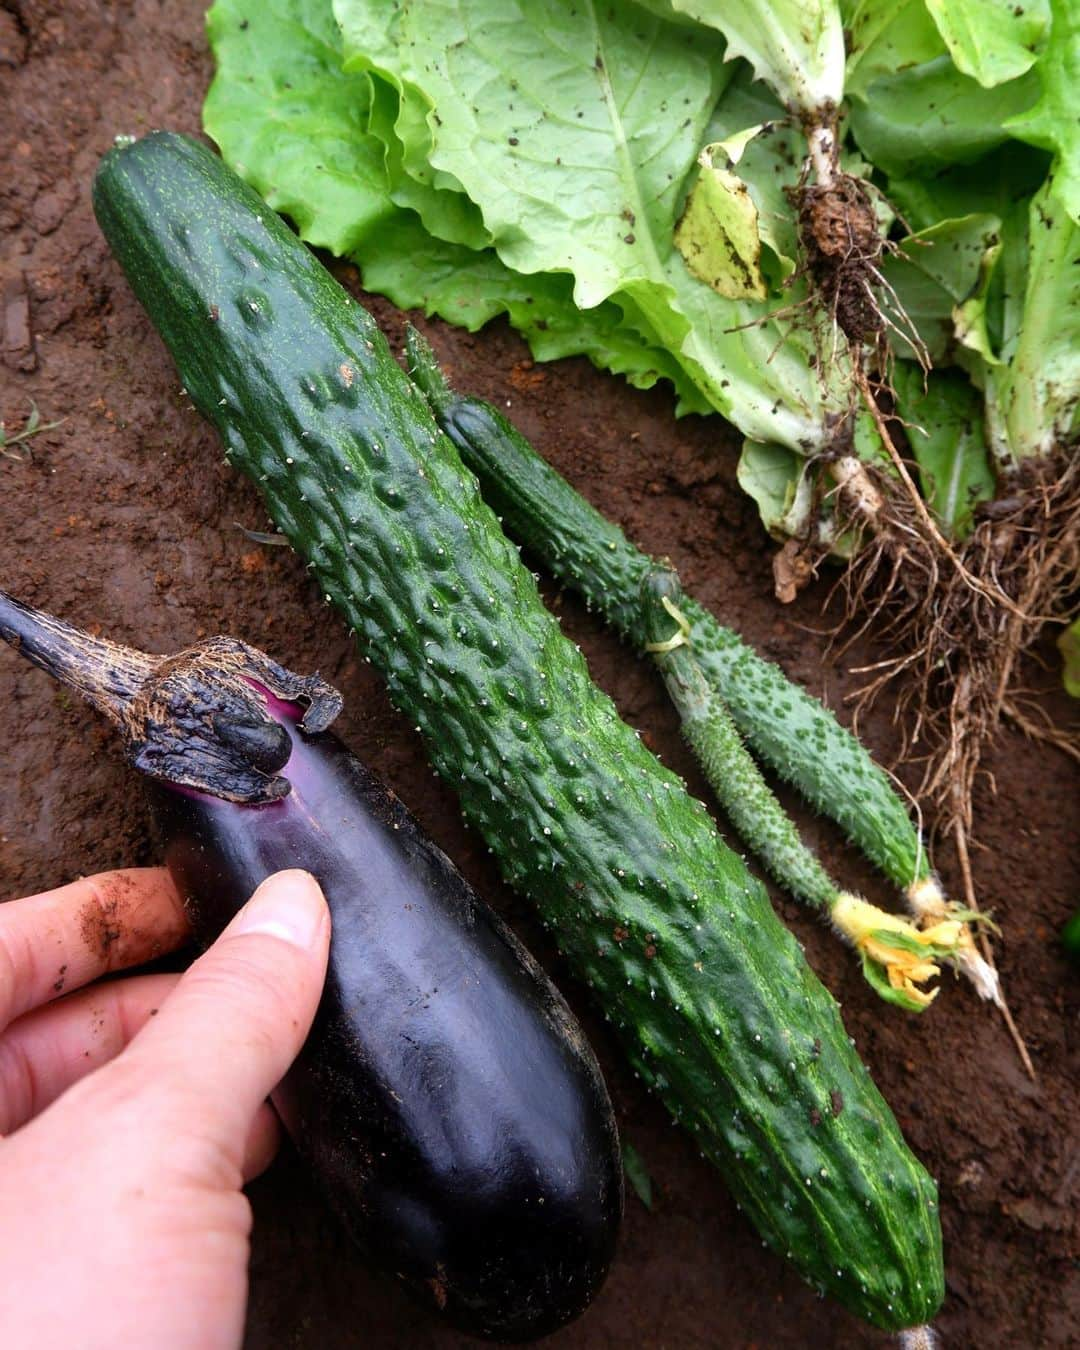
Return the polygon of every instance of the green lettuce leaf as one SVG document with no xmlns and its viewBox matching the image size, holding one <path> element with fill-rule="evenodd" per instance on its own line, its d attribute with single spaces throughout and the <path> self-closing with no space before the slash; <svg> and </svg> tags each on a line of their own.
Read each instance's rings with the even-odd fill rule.
<svg viewBox="0 0 1080 1350">
<path fill-rule="evenodd" d="M 737 480 L 740 486 L 757 504 L 762 523 L 770 534 L 781 537 L 800 533 L 809 519 L 813 498 L 812 482 L 804 459 L 786 447 L 774 444 L 745 440 L 737 467 Z"/>
<path fill-rule="evenodd" d="M 958 166 L 932 178 L 889 179 L 886 191 L 907 223 L 918 233 L 939 222 L 974 215 L 996 216 L 1000 221 L 1000 246 L 988 274 L 980 275 L 978 288 L 961 301 L 956 317 L 960 342 L 979 351 L 981 341 L 994 358 L 1007 359 L 1018 333 L 1022 315 L 1026 279 L 1030 200 L 1047 176 L 1050 159 L 1044 152 L 1012 142 L 971 166 Z"/>
<path fill-rule="evenodd" d="M 738 7 L 711 0 L 499 0 L 402 0 L 218 0 L 207 21 L 219 64 L 204 118 L 226 157 L 311 241 L 357 261 L 367 287 L 473 330 L 503 313 L 541 359 L 579 353 L 645 387 L 662 378 L 674 383 L 681 411 L 719 410 L 747 437 L 738 475 L 775 533 L 805 528 L 813 499 L 812 456 L 828 443 L 830 423 L 846 412 L 850 354 L 817 332 L 795 264 L 798 251 L 790 192 L 799 184 L 806 150 L 797 110 L 836 98 L 840 14 L 851 33 L 851 126 L 916 235 L 885 273 L 939 361 L 959 361 L 985 396 L 991 450 L 1009 461 L 1070 435 L 1076 416 L 1076 232 L 1068 215 L 1075 188 L 1076 125 L 1067 113 L 1076 24 L 1059 0 L 1045 51 L 1045 7 L 979 24 L 990 0 L 812 0 L 750 0 Z M 969 386 L 953 371 L 933 380 L 925 396 L 908 381 L 901 396 L 931 426 L 911 437 L 929 499 L 945 526 L 962 534 L 989 471 Z M 863 418 L 855 426 L 860 454 L 879 449 Z M 1057 158 L 1052 188 L 1039 188 L 1050 150 Z M 849 171 L 870 173 L 868 164 L 847 156 Z"/>
<path fill-rule="evenodd" d="M 1018 204 L 1025 204 L 1045 180 L 1050 166 L 1050 157 L 1042 151 L 1010 141 L 972 164 L 958 164 L 932 176 L 891 176 L 887 182 L 885 191 L 912 232 L 918 232 L 942 221 L 978 214 L 993 214 L 1006 221 Z M 1026 243 L 1026 213 L 1022 231 Z"/>
<path fill-rule="evenodd" d="M 414 215 L 404 212 L 394 227 L 368 239 L 359 257 L 365 287 L 390 298 L 401 309 L 420 309 L 473 332 L 503 313 L 527 342 L 535 359 L 542 361 L 583 354 L 599 367 L 624 376 L 635 387 L 650 388 L 661 378 L 671 381 L 679 396 L 679 413 L 712 411 L 708 403 L 669 353 L 652 345 L 648 336 L 635 326 L 636 317 L 611 300 L 583 312 L 573 304 L 571 279 L 565 274 L 519 275 L 506 267 L 492 249 L 477 252 L 433 238 Z"/>
<path fill-rule="evenodd" d="M 389 194 L 382 147 L 364 132 L 371 98 L 371 83 L 365 74 L 346 74 L 341 68 L 341 39 L 328 4 L 319 0 L 218 0 L 207 16 L 208 33 L 218 66 L 203 108 L 203 125 L 229 162 L 274 209 L 292 218 L 306 241 L 347 257 L 364 237 L 399 214 Z"/>
<path fill-rule="evenodd" d="M 637 0 L 642 7 L 665 17 L 681 16 L 722 33 L 727 40 L 727 58 L 742 57 L 750 64 L 756 77 L 768 84 L 783 104 L 813 115 L 831 104 L 838 106 L 844 93 L 844 37 L 838 0 L 742 0 L 734 4 L 727 0 Z"/>
<path fill-rule="evenodd" d="M 865 98 L 867 91 L 876 79 L 922 65 L 948 52 L 947 48 L 923 0 L 843 0 L 841 6 L 848 46 L 844 91 L 847 97 Z"/>
<path fill-rule="evenodd" d="M 1056 165 L 1032 195 L 1032 185 L 1045 170 L 1046 156 L 1014 144 L 968 170 L 954 170 L 933 180 L 890 180 L 889 191 L 899 207 L 917 221 L 969 204 L 995 211 L 1000 224 L 998 243 L 987 250 L 975 287 L 964 297 L 960 291 L 971 275 L 976 239 L 969 255 L 957 253 L 958 268 L 951 277 L 945 277 L 935 320 L 943 326 L 947 294 L 957 302 L 951 316 L 958 341 L 944 356 L 961 364 L 985 396 L 988 443 L 993 456 L 1005 469 L 1027 456 L 1041 454 L 1068 444 L 1076 436 L 1080 401 L 1080 229 L 1072 219 L 1061 190 L 1060 166 Z M 963 221 L 946 221 L 925 231 L 965 229 Z M 967 224 L 978 226 L 981 216 L 970 216 Z M 924 285 L 919 294 L 924 299 L 930 290 Z"/>
<path fill-rule="evenodd" d="M 1005 125 L 1009 118 L 1030 108 L 1039 95 L 1039 76 L 1033 71 L 989 91 L 973 79 L 958 72 L 948 54 L 877 78 L 866 90 L 864 98 L 851 103 L 850 127 L 861 152 L 876 168 L 891 176 L 932 174 L 947 166 L 975 161 L 1011 137 Z"/>
<path fill-rule="evenodd" d="M 426 160 L 446 183 L 458 183 L 477 206 L 500 259 L 518 274 L 570 273 L 575 303 L 584 311 L 613 299 L 655 346 L 668 350 L 711 405 L 753 437 L 810 450 L 824 441 L 829 396 L 811 365 L 812 341 L 806 333 L 788 338 L 765 302 L 725 299 L 690 273 L 672 240 L 687 190 L 697 178 L 697 155 L 719 97 L 733 73 L 720 34 L 651 16 L 627 0 L 569 7 L 557 0 L 495 5 L 489 0 L 397 7 L 390 16 L 373 0 L 337 0 L 335 10 L 345 38 L 346 69 L 371 70 L 397 88 L 403 107 L 426 109 L 421 133 L 414 113 L 395 131 L 424 139 Z M 835 381 L 842 380 L 842 357 L 832 369 Z"/>
<path fill-rule="evenodd" d="M 385 156 L 385 166 L 389 195 L 395 204 L 416 212 L 427 232 L 440 239 L 480 251 L 490 246 L 491 238 L 475 205 L 460 189 L 437 184 L 430 172 L 417 176 L 410 172 L 406 162 L 405 149 L 397 130 L 401 117 L 401 97 L 396 89 L 378 77 L 371 77 L 371 98 L 366 130 L 383 145 Z M 323 7 L 327 7 L 329 0 L 321 0 Z"/>
<path fill-rule="evenodd" d="M 1055 153 L 1057 157 L 1057 190 L 1074 222 L 1080 223 L 1080 117 L 1077 112 L 1080 84 L 1080 9 L 1074 0 L 1052 0 L 1053 22 L 1048 49 L 1036 68 L 1041 87 L 1041 97 L 1033 107 L 1010 118 L 1006 124 L 1009 131 L 1024 140 Z"/>
<path fill-rule="evenodd" d="M 708 403 L 667 352 L 655 347 L 618 305 L 608 303 L 582 313 L 572 303 L 572 281 L 567 275 L 522 277 L 507 267 L 491 249 L 476 251 L 431 235 L 413 211 L 398 204 L 402 181 L 386 142 L 368 131 L 372 122 L 385 121 L 387 101 L 395 101 L 393 90 L 379 89 L 366 73 L 348 74 L 341 69 L 342 41 L 326 0 L 218 0 L 208 16 L 208 29 L 218 68 L 204 106 L 204 126 L 225 157 L 275 208 L 292 218 L 304 240 L 359 263 L 366 287 L 387 295 L 402 308 L 419 308 L 473 330 L 504 312 L 526 339 L 538 360 L 582 354 L 644 388 L 665 377 L 676 386 L 682 411 L 708 411 Z M 467 211 L 447 200 L 429 211 L 451 231 L 453 220 L 466 221 Z M 372 112 L 382 95 L 382 113 Z"/>
<path fill-rule="evenodd" d="M 1047 0 L 1023 0 L 1023 4 L 1004 3 L 1000 0 L 926 0 L 927 7 L 959 71 L 989 88 L 1015 79 L 1033 66 L 1050 23 L 1050 6 Z"/>
<path fill-rule="evenodd" d="M 1030 203 L 1026 284 L 1015 335 L 1009 335 L 1002 351 L 1002 365 L 986 367 L 985 384 L 991 432 L 991 447 L 1005 463 L 1050 452 L 1067 444 L 1077 435 L 1080 412 L 1080 227 L 1072 220 L 1053 173 Z"/>
<path fill-rule="evenodd" d="M 916 357 L 905 334 L 913 324 L 934 365 L 948 364 L 957 341 L 957 309 L 977 291 L 987 264 L 997 259 L 987 255 L 999 245 L 1001 219 L 991 214 L 976 214 L 942 221 L 901 241 L 898 253 L 885 257 L 881 270 L 892 292 L 886 296 L 886 311 L 896 327 L 892 335 L 895 351 L 902 357 Z"/>
<path fill-rule="evenodd" d="M 478 206 L 502 259 L 519 272 L 566 271 L 574 274 L 576 303 L 586 309 L 634 281 L 664 283 L 656 254 L 669 243 L 679 194 L 703 142 L 702 134 L 721 88 L 722 39 L 644 16 L 624 0 L 600 9 L 587 0 L 573 10 L 558 0 L 494 4 L 487 0 L 401 5 L 390 11 L 377 0 L 337 0 L 335 9 L 345 39 L 346 69 L 373 69 L 403 91 L 403 100 L 428 106 L 425 157 L 436 170 L 446 171 Z"/>
<path fill-rule="evenodd" d="M 995 481 L 985 437 L 983 400 L 967 378 L 957 371 L 933 372 L 927 377 L 915 364 L 901 360 L 896 366 L 893 376 L 897 415 L 903 420 L 911 448 L 917 462 L 923 494 L 945 532 L 960 541 L 971 531 L 973 507 L 994 495 Z"/>
</svg>

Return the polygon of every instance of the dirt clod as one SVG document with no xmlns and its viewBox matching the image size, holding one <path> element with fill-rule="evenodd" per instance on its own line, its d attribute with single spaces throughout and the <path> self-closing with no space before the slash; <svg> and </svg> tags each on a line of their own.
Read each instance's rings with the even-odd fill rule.
<svg viewBox="0 0 1080 1350">
<path fill-rule="evenodd" d="M 3 332 L 2 354 L 3 362 L 10 370 L 28 373 L 36 369 L 37 355 L 31 328 L 30 303 L 25 277 L 21 269 L 9 271 L 4 277 L 1 288 Z"/>
<path fill-rule="evenodd" d="M 854 343 L 871 346 L 886 326 L 876 297 L 876 268 L 882 253 L 883 243 L 872 201 L 864 184 L 853 176 L 838 172 L 826 187 L 817 182 L 804 185 L 796 191 L 800 240 L 803 251 L 803 266 L 820 298 L 827 314 L 834 319 L 842 332 Z"/>
</svg>

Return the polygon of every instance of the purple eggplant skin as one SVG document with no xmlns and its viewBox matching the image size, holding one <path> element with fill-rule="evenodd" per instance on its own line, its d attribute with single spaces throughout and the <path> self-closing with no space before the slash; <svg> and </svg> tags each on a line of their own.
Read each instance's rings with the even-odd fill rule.
<svg viewBox="0 0 1080 1350">
<path fill-rule="evenodd" d="M 539 967 L 385 786 L 330 733 L 306 734 L 298 725 L 301 709 L 267 695 L 267 707 L 291 738 L 291 754 L 281 771 L 292 786 L 287 796 L 266 804 L 244 804 L 153 783 L 149 787 L 167 864 L 188 904 L 199 943 L 209 945 L 266 875 L 298 866 L 315 874 L 327 897 L 333 925 L 326 987 L 312 1032 L 280 1092 L 279 1108 L 293 1139 L 341 1220 L 377 1264 L 397 1274 L 415 1294 L 462 1330 L 488 1338 L 519 1342 L 548 1334 L 582 1312 L 600 1287 L 612 1259 L 622 1210 L 622 1172 L 614 1114 L 597 1064 L 569 1008 Z"/>
</svg>

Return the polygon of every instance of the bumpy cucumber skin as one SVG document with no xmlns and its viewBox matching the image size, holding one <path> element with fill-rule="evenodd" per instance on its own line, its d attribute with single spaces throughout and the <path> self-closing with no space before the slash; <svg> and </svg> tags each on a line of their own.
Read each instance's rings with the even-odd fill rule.
<svg viewBox="0 0 1080 1350">
<path fill-rule="evenodd" d="M 680 606 L 693 628 L 695 656 L 707 679 L 720 689 L 739 731 L 758 756 L 783 779 L 793 784 L 821 814 L 833 818 L 874 864 L 900 888 L 931 875 L 926 851 L 897 791 L 857 739 L 818 700 L 787 678 L 777 665 L 762 658 L 689 595 Z M 496 409 L 479 400 L 436 391 L 430 398 L 438 421 L 480 481 L 484 496 L 502 518 L 506 530 L 559 578 L 581 592 L 634 646 L 643 647 L 645 637 L 640 606 L 636 601 L 643 576 L 654 563 L 541 459 L 520 433 Z"/>
<path fill-rule="evenodd" d="M 761 861 L 772 877 L 794 896 L 829 913 L 839 891 L 811 850 L 804 844 L 796 828 L 765 781 L 745 745 L 722 697 L 706 680 L 700 668 L 693 642 L 684 642 L 668 650 L 654 650 L 653 657 L 680 718 L 682 732 L 739 836 Z M 646 637 L 650 643 L 666 643 L 679 629 L 662 602 L 666 599 L 681 611 L 685 598 L 675 570 L 662 565 L 648 570 L 642 583 L 641 599 Z"/>
<path fill-rule="evenodd" d="M 220 431 L 232 463 L 259 482 L 277 524 L 310 561 L 327 597 L 347 616 L 399 704 L 422 730 L 434 765 L 459 791 L 466 816 L 488 840 L 510 881 L 534 901 L 572 966 L 599 994 L 642 1076 L 700 1141 L 767 1240 L 816 1284 L 877 1325 L 892 1329 L 924 1322 L 942 1301 L 943 1277 L 935 1185 L 911 1153 L 844 1031 L 836 1006 L 772 911 L 763 888 L 720 840 L 705 810 L 647 750 L 590 680 L 583 658 L 565 638 L 455 451 L 394 359 L 374 323 L 263 203 L 210 152 L 185 138 L 158 133 L 105 156 L 94 184 L 94 210 L 133 288 L 170 348 L 192 400 Z"/>
</svg>

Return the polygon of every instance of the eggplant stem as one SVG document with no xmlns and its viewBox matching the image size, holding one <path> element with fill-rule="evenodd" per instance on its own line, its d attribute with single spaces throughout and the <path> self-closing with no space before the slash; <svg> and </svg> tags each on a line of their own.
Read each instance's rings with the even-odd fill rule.
<svg viewBox="0 0 1080 1350">
<path fill-rule="evenodd" d="M 33 609 L 0 589 L 0 635 L 27 659 L 79 695 L 116 725 L 121 727 L 136 695 L 150 677 L 161 659 L 84 632 L 46 613 Z"/>
<path fill-rule="evenodd" d="M 277 800 L 290 792 L 290 781 L 279 773 L 290 756 L 290 736 L 268 709 L 267 694 L 305 707 L 299 726 L 309 734 L 323 731 L 341 711 L 341 695 L 317 675 L 301 676 L 279 665 L 262 651 L 230 637 L 213 637 L 170 656 L 155 656 L 91 635 L 17 600 L 0 589 L 0 636 L 31 662 L 75 692 L 119 728 L 130 763 L 163 783 L 205 792 L 230 801 L 257 803 Z"/>
</svg>

